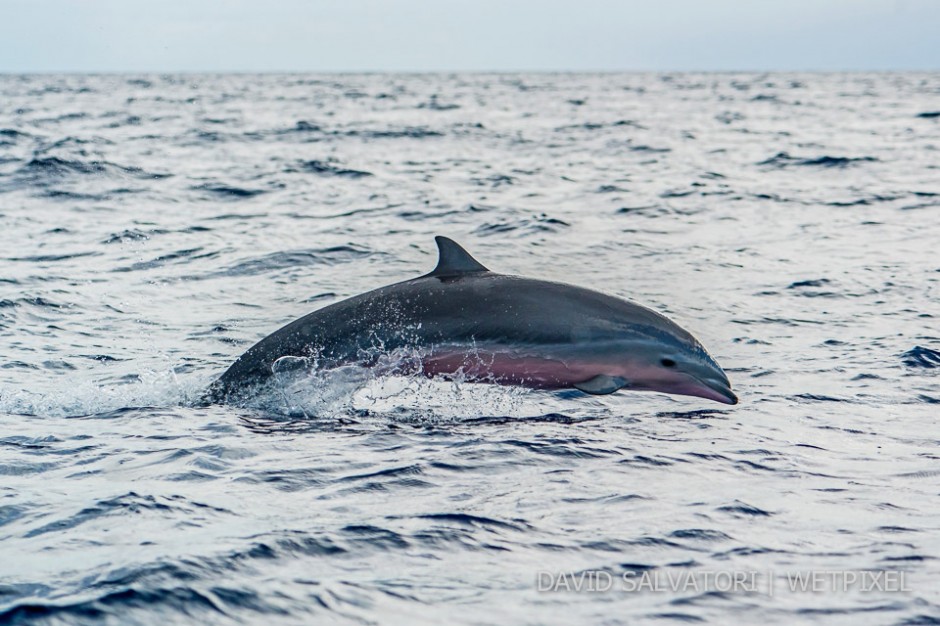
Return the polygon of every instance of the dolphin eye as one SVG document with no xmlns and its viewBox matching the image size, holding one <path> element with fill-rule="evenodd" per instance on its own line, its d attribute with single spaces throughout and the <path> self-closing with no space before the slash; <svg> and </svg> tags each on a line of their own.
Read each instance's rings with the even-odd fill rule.
<svg viewBox="0 0 940 626">
<path fill-rule="evenodd" d="M 661 364 L 662 366 L 671 368 L 676 366 L 676 362 L 674 360 L 667 358 L 665 358 L 661 360 Z"/>
</svg>

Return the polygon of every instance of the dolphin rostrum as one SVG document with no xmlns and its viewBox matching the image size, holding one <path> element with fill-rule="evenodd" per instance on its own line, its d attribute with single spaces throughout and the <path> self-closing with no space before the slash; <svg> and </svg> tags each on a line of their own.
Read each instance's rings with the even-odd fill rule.
<svg viewBox="0 0 940 626">
<path fill-rule="evenodd" d="M 326 370 L 351 364 L 376 365 L 380 357 L 403 349 L 417 358 L 392 368 L 391 374 L 417 370 L 426 376 L 549 389 L 574 388 L 590 394 L 609 394 L 621 389 L 696 396 L 728 404 L 738 403 L 725 372 L 688 331 L 651 309 L 585 288 L 491 272 L 455 242 L 438 235 L 439 262 L 431 273 L 355 296 L 313 312 L 279 329 L 250 348 L 210 387 L 206 398 L 216 403 L 240 398 L 275 375 L 277 362 L 285 357 L 301 357 Z"/>
</svg>

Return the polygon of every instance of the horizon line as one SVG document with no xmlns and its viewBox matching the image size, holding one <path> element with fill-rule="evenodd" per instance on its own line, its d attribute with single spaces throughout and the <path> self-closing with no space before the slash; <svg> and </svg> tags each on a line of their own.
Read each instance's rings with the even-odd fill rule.
<svg viewBox="0 0 940 626">
<path fill-rule="evenodd" d="M 316 74 L 331 75 L 428 75 L 451 74 L 586 74 L 771 74 L 885 74 L 893 73 L 922 74 L 940 73 L 940 67 L 933 69 L 896 68 L 888 69 L 756 69 L 752 68 L 732 69 L 458 69 L 454 70 L 442 69 L 363 69 L 347 70 L 335 69 L 325 70 L 275 69 L 257 70 L 235 69 L 148 69 L 144 70 L 130 69 L 104 70 L 12 70 L 0 69 L 0 76 L 71 75 L 128 75 L 132 74 L 179 75 L 257 75 L 261 74 L 282 75 Z"/>
</svg>

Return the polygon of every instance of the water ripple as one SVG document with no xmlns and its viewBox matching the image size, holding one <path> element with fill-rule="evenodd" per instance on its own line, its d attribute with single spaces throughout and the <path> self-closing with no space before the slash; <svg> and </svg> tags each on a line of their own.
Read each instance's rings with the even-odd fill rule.
<svg viewBox="0 0 940 626">
<path fill-rule="evenodd" d="M 933 583 L 940 575 L 936 496 L 938 379 L 936 224 L 938 120 L 936 74 L 545 74 L 0 76 L 0 242 L 5 250 L 0 268 L 0 624 L 325 623 L 785 622 L 851 620 L 925 624 L 940 620 Z M 455 237 L 494 270 L 567 282 L 626 297 L 667 314 L 698 335 L 728 369 L 742 403 L 720 408 L 694 399 L 626 391 L 603 397 L 383 376 L 362 369 L 311 378 L 295 390 L 282 381 L 242 407 L 202 406 L 204 387 L 249 346 L 284 322 L 345 296 L 424 273 L 434 266 L 433 234 Z M 756 571 L 776 578 L 778 595 L 713 589 L 591 593 L 538 591 L 539 576 L 602 573 L 613 578 Z M 781 593 L 788 574 L 807 571 L 902 572 L 910 592 Z"/>
</svg>

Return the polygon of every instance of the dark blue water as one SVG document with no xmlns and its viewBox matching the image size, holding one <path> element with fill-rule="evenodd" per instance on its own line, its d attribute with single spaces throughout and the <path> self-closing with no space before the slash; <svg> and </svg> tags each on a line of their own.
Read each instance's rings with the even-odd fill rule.
<svg viewBox="0 0 940 626">
<path fill-rule="evenodd" d="M 4 76 L 0 87 L 0 624 L 574 623 L 778 622 L 930 624 L 940 622 L 940 260 L 940 74 L 554 75 Z M 435 263 L 434 234 L 453 236 L 493 270 L 575 283 L 653 306 L 695 333 L 727 370 L 742 401 L 737 407 L 651 393 L 595 397 L 337 372 L 311 387 L 298 411 L 276 393 L 243 407 L 197 407 L 200 390 L 253 342 L 291 320 L 341 298 L 428 271 Z M 789 576 L 809 572 L 877 572 L 903 577 L 903 584 L 809 592 L 790 588 Z M 745 588 L 670 586 L 661 577 L 754 574 L 761 584 Z M 585 574 L 614 579 L 613 589 L 545 589 L 544 581 Z M 660 581 L 656 589 L 627 588 L 642 574 Z"/>
</svg>

